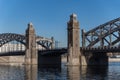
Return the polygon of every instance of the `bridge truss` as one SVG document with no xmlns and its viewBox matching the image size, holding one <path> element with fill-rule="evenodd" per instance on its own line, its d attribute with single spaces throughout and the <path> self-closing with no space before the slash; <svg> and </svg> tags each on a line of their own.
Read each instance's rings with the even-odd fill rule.
<svg viewBox="0 0 120 80">
<path fill-rule="evenodd" d="M 112 47 L 117 45 L 118 46 L 119 46 L 120 38 L 120 18 L 119 18 L 112 20 L 104 24 L 100 25 L 97 27 L 87 32 L 86 33 L 83 29 L 82 32 L 82 47 Z"/>
<path fill-rule="evenodd" d="M 4 44 L 6 44 L 12 42 L 11 45 L 15 44 L 14 45 L 14 48 L 16 44 L 17 46 L 15 47 L 18 47 L 18 43 L 15 43 L 18 42 L 22 44 L 22 45 L 26 46 L 26 39 L 25 35 L 18 34 L 12 33 L 2 33 L 4 34 L 0 34 L 0 47 L 4 46 L 2 45 L 9 46 Z M 50 39 L 38 36 L 36 38 L 36 46 L 37 48 L 40 44 L 40 47 L 41 45 L 40 50 L 42 46 L 44 49 L 49 49 L 53 48 L 53 44 L 54 42 L 53 38 Z M 13 41 L 17 41 L 15 42 L 13 43 Z M 25 47 L 24 46 L 24 48 L 25 48 Z"/>
</svg>

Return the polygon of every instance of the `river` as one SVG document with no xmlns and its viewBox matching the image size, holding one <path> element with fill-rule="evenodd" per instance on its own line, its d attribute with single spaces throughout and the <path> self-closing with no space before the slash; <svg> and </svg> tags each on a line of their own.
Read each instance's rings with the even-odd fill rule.
<svg viewBox="0 0 120 80">
<path fill-rule="evenodd" d="M 35 80 L 37 77 L 37 80 L 120 80 L 120 62 L 111 62 L 110 61 L 109 66 L 92 66 L 87 68 L 86 66 L 78 67 L 80 66 L 73 66 L 75 67 L 69 66 L 70 67 L 65 66 L 65 63 L 62 63 L 62 67 L 60 68 L 51 68 L 45 67 L 47 68 L 41 68 L 37 69 L 34 67 L 31 68 L 30 66 L 23 66 L 25 65 L 21 66 L 0 66 L 0 80 L 28 80 L 26 79 L 31 80 Z M 27 77 L 29 76 L 29 77 L 30 78 L 25 78 L 27 74 Z M 31 76 L 28 75 L 33 75 Z M 28 79 L 31 78 L 33 79 Z M 27 68 L 27 71 L 26 69 Z M 29 73 L 30 72 L 32 73 Z"/>
</svg>

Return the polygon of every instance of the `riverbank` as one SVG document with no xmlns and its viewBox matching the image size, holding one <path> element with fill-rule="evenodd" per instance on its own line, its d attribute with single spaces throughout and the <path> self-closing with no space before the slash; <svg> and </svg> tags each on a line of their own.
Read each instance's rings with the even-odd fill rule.
<svg viewBox="0 0 120 80">
<path fill-rule="evenodd" d="M 120 62 L 120 58 L 109 58 L 109 62 Z"/>
<path fill-rule="evenodd" d="M 111 62 L 120 62 L 120 58 L 109 58 L 108 61 Z M 66 57 L 62 57 L 62 62 L 67 62 L 67 58 Z"/>
</svg>

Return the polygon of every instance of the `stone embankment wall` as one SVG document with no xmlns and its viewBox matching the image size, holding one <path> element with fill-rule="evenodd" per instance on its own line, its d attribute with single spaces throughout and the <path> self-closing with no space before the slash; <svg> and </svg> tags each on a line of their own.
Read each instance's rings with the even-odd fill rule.
<svg viewBox="0 0 120 80">
<path fill-rule="evenodd" d="M 25 57 L 23 56 L 3 56 L 1 57 L 0 58 L 0 65 L 20 65 L 24 64 L 25 61 L 24 60 Z"/>
<path fill-rule="evenodd" d="M 120 58 L 109 58 L 109 62 L 120 62 Z"/>
<path fill-rule="evenodd" d="M 108 61 L 111 62 L 120 62 L 120 58 L 108 58 Z M 67 62 L 67 57 L 62 56 L 62 62 Z"/>
</svg>

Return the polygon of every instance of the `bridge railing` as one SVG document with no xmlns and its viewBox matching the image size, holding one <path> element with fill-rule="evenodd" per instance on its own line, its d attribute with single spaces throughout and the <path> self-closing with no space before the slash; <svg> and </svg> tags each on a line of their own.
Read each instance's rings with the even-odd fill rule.
<svg viewBox="0 0 120 80">
<path fill-rule="evenodd" d="M 103 52 L 101 51 L 106 52 L 116 52 L 120 51 L 120 47 L 116 46 L 112 47 L 107 46 L 109 47 L 105 46 L 103 47 L 86 47 L 82 48 L 84 47 L 79 48 L 83 51 L 87 51 L 98 52 Z"/>
</svg>

